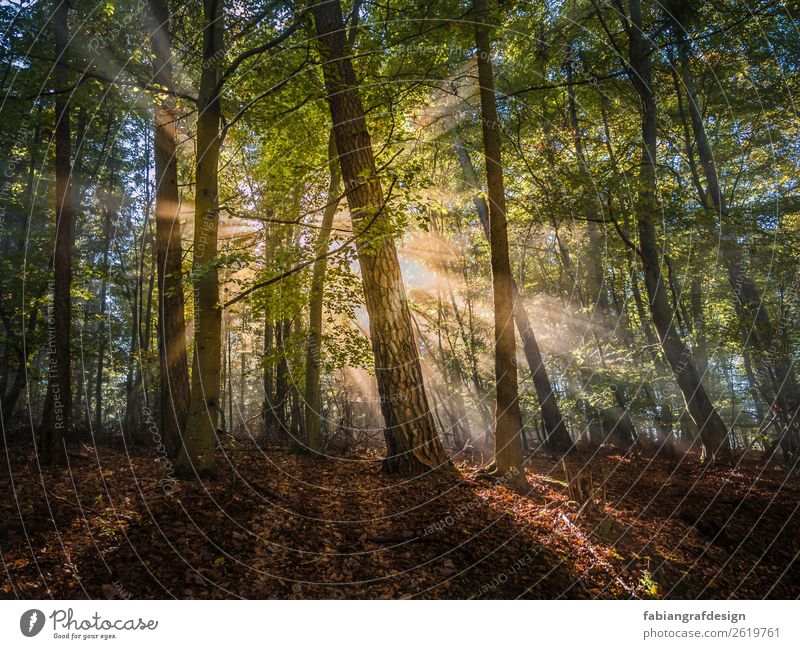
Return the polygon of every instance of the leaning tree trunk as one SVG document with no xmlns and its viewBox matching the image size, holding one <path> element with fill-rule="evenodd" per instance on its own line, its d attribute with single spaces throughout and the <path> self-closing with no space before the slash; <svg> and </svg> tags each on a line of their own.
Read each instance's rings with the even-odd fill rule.
<svg viewBox="0 0 800 649">
<path fill-rule="evenodd" d="M 571 438 L 561 415 L 555 392 L 552 387 L 525 305 L 519 294 L 516 282 L 512 275 L 511 279 L 514 301 L 514 320 L 523 344 L 523 349 L 540 406 L 545 433 L 545 447 L 555 452 L 564 452 L 570 449 L 572 445 Z M 478 190 L 480 185 L 469 153 L 456 128 L 452 128 L 454 143 L 461 167 L 468 184 L 474 190 Z M 482 228 L 487 238 L 490 239 L 489 209 L 483 197 L 476 194 L 473 198 Z"/>
<path fill-rule="evenodd" d="M 675 326 L 675 315 L 669 303 L 662 275 L 660 254 L 657 242 L 655 222 L 657 212 L 656 188 L 657 108 L 653 89 L 648 45 L 644 41 L 640 0 L 630 0 L 629 53 L 631 71 L 630 78 L 639 95 L 642 121 L 642 141 L 641 162 L 638 191 L 638 228 L 642 266 L 652 319 L 665 357 L 675 375 L 689 412 L 700 433 L 706 458 L 713 461 L 719 455 L 730 460 L 730 449 L 727 443 L 727 428 L 710 399 L 700 379 L 691 350 L 685 344 Z"/>
<path fill-rule="evenodd" d="M 307 339 L 305 397 L 305 426 L 306 442 L 309 450 L 314 453 L 322 453 L 322 426 L 320 380 L 320 364 L 325 275 L 327 267 L 327 257 L 321 257 L 327 250 L 334 218 L 339 202 L 339 196 L 341 189 L 341 174 L 336 159 L 335 135 L 331 132 L 328 149 L 328 161 L 330 169 L 330 181 L 320 229 L 315 246 L 317 261 L 314 263 L 310 290 L 309 315 L 309 329 Z"/>
<path fill-rule="evenodd" d="M 787 464 L 794 465 L 800 453 L 800 423 L 796 420 L 800 407 L 800 390 L 791 359 L 775 344 L 776 334 L 772 319 L 756 283 L 747 271 L 744 257 L 735 232 L 724 232 L 723 228 L 730 222 L 730 216 L 700 109 L 690 65 L 689 44 L 684 40 L 680 45 L 680 66 L 697 153 L 706 183 L 706 189 L 720 224 L 719 240 L 735 307 L 740 321 L 743 345 L 749 346 L 760 392 L 773 409 L 782 429 L 781 436 L 789 455 L 786 459 Z M 708 207 L 705 193 L 698 177 L 699 198 L 704 207 Z"/>
<path fill-rule="evenodd" d="M 69 426 L 71 415 L 71 380 L 70 357 L 71 307 L 70 295 L 72 274 L 71 264 L 72 218 L 70 179 L 71 168 L 70 115 L 68 95 L 63 92 L 68 83 L 65 55 L 68 41 L 68 3 L 63 0 L 54 0 L 55 57 L 56 61 L 53 76 L 57 92 L 55 102 L 55 172 L 56 176 L 55 199 L 56 227 L 53 266 L 54 273 L 52 310 L 47 319 L 49 356 L 48 382 L 39 440 L 40 462 L 47 464 L 66 464 L 66 450 L 64 444 L 64 434 Z"/>
<path fill-rule="evenodd" d="M 324 0 L 313 7 L 318 40 L 323 62 L 323 72 L 341 170 L 354 229 L 367 309 L 387 446 L 384 469 L 391 473 L 410 473 L 439 468 L 449 463 L 437 433 L 429 407 L 406 295 L 395 246 L 392 220 L 388 215 L 351 59 L 347 55 L 344 26 L 339 0 Z"/>
<path fill-rule="evenodd" d="M 516 359 L 516 346 L 513 315 L 515 298 L 508 249 L 508 239 L 499 128 L 491 60 L 491 49 L 487 23 L 486 0 L 474 0 L 476 46 L 489 208 L 491 265 L 493 284 L 496 398 L 495 433 L 495 460 L 497 473 L 508 477 L 510 484 L 517 489 L 524 488 L 527 483 L 522 465 L 521 437 L 523 426 L 519 404 Z"/>
<path fill-rule="evenodd" d="M 221 108 L 218 86 L 223 48 L 223 0 L 204 0 L 203 63 L 198 103 L 197 147 L 194 237 L 193 280 L 195 299 L 195 337 L 189 405 L 182 446 L 175 466 L 180 477 L 209 476 L 215 474 L 214 455 L 217 425 L 220 411 L 221 317 L 218 270 L 215 263 L 218 245 L 218 164 L 219 160 Z"/>
<path fill-rule="evenodd" d="M 182 251 L 177 162 L 177 112 L 168 94 L 165 100 L 155 105 L 154 138 L 156 184 L 156 203 L 155 207 L 157 250 L 158 302 L 158 333 L 161 435 L 168 453 L 174 458 L 178 453 L 189 406 L 189 381 L 185 331 L 184 297 L 182 279 Z M 166 0 L 150 0 L 153 23 L 151 34 L 151 44 L 154 55 L 154 81 L 169 91 L 173 89 L 171 34 Z"/>
</svg>

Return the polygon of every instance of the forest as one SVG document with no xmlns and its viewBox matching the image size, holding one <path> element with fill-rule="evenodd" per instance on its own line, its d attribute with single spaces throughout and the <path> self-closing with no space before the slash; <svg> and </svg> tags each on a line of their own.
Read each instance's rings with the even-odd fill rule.
<svg viewBox="0 0 800 649">
<path fill-rule="evenodd" d="M 800 3 L 789 0 L 107 0 L 6 0 L 0 3 L 0 401 L 3 460 L 0 464 L 0 599 L 517 599 L 800 598 L 800 122 L 794 97 L 800 89 Z"/>
</svg>

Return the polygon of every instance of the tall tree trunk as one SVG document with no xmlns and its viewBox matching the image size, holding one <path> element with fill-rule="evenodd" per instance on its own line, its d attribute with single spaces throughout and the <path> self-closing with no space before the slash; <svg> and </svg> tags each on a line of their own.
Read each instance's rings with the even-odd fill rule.
<svg viewBox="0 0 800 649">
<path fill-rule="evenodd" d="M 85 171 L 84 161 L 88 142 L 86 138 L 86 131 L 88 123 L 88 115 L 85 106 L 77 105 L 74 134 L 71 149 L 70 191 L 71 227 L 71 238 L 70 245 L 71 253 L 76 250 L 76 232 L 81 229 L 83 213 L 81 209 L 87 186 L 84 179 Z M 81 349 L 79 354 L 82 362 L 71 366 L 72 375 L 71 396 L 71 415 L 72 421 L 82 421 L 84 417 L 84 407 L 83 400 L 88 391 L 86 386 L 88 382 Z M 85 302 L 79 301 L 79 306 L 72 318 L 71 326 L 76 328 L 81 338 L 85 329 L 86 319 Z M 90 404 L 86 404 L 86 420 L 91 419 Z M 79 251 L 77 267 L 81 265 Z M 102 150 L 98 159 L 104 158 Z M 83 286 L 84 278 L 80 278 L 80 282 Z M 76 324 L 75 315 L 79 318 Z"/>
<path fill-rule="evenodd" d="M 639 286 L 639 281 L 634 266 L 633 255 L 629 249 L 627 259 L 631 281 L 631 290 L 642 330 L 646 340 L 659 381 L 661 396 L 660 402 L 648 384 L 643 384 L 643 391 L 650 401 L 654 414 L 654 423 L 660 437 L 660 446 L 665 447 L 666 457 L 674 457 L 675 453 L 674 439 L 666 434 L 667 430 L 672 431 L 674 427 L 674 419 L 669 399 L 669 391 L 672 386 L 670 376 L 670 370 L 663 357 L 657 350 L 660 346 L 658 338 L 651 327 L 651 323 L 645 309 Z M 688 436 L 686 441 L 691 442 L 692 437 Z"/>
<path fill-rule="evenodd" d="M 448 293 L 449 303 L 459 327 L 459 333 L 466 349 L 468 367 L 465 368 L 464 375 L 468 375 L 474 389 L 474 397 L 483 428 L 490 429 L 489 422 L 494 418 L 484 398 L 484 388 L 478 367 L 477 340 L 475 332 L 472 303 L 468 287 L 463 297 L 466 303 L 466 317 L 460 310 L 451 284 L 448 284 Z M 469 282 L 467 271 L 462 262 L 461 272 L 465 283 Z"/>
<path fill-rule="evenodd" d="M 225 364 L 225 374 L 227 386 L 226 391 L 226 397 L 228 401 L 228 411 L 227 426 L 222 426 L 222 430 L 230 434 L 233 432 L 235 426 L 234 421 L 233 375 L 232 358 L 232 333 L 230 330 L 230 319 L 227 319 L 226 336 L 227 344 Z"/>
<path fill-rule="evenodd" d="M 428 402 L 404 286 L 394 242 L 394 228 L 386 207 L 351 59 L 347 50 L 343 19 L 339 0 L 324 0 L 313 6 L 318 40 L 323 61 L 323 72 L 342 174 L 354 230 L 358 234 L 357 247 L 367 310 L 379 392 L 384 419 L 387 453 L 383 466 L 389 473 L 412 473 L 439 468 L 449 463 L 437 433 Z"/>
<path fill-rule="evenodd" d="M 141 288 L 142 280 L 141 267 L 137 263 L 137 268 L 131 306 L 130 348 L 128 358 L 128 365 L 125 384 L 126 392 L 126 402 L 123 423 L 123 427 L 128 439 L 134 442 L 140 441 L 140 433 L 139 428 L 141 407 L 139 387 L 140 383 L 142 356 L 140 330 L 139 322 L 141 317 L 140 303 L 142 292 Z"/>
<path fill-rule="evenodd" d="M 243 334 L 240 340 L 241 349 L 239 354 L 240 360 L 239 391 L 239 419 L 243 432 L 246 432 L 246 425 L 247 421 L 246 416 L 247 413 L 246 408 L 246 364 L 246 356 L 244 342 L 244 338 Z M 244 322 L 243 324 L 243 332 L 244 330 Z"/>
<path fill-rule="evenodd" d="M 447 389 L 447 397 L 441 401 L 451 421 L 450 429 L 452 433 L 456 452 L 460 451 L 472 442 L 472 436 L 469 420 L 466 411 L 466 407 L 461 390 L 465 383 L 465 378 L 461 362 L 449 334 L 445 334 L 450 350 L 450 359 L 447 358 L 443 344 L 444 323 L 446 316 L 444 305 L 444 294 L 440 287 L 437 287 L 437 315 L 436 328 L 439 357 L 437 362 L 436 354 L 431 355 L 436 362 L 444 384 Z M 442 261 L 436 265 L 439 272 L 445 276 L 457 271 L 446 261 Z M 433 214 L 430 221 L 431 233 L 437 237 L 441 237 L 441 230 Z M 448 292 L 452 295 L 452 284 L 448 278 L 447 283 Z M 461 328 L 460 316 L 454 307 L 457 322 Z"/>
<path fill-rule="evenodd" d="M 474 14 L 483 137 L 489 206 L 490 243 L 493 287 L 496 398 L 495 433 L 495 454 L 496 472 L 509 478 L 509 484 L 518 489 L 524 488 L 527 484 L 522 463 L 521 433 L 523 426 L 519 404 L 515 338 L 514 331 L 514 303 L 519 296 L 515 295 L 510 266 L 499 127 L 491 59 L 491 48 L 487 24 L 488 18 L 485 0 L 474 0 Z"/>
<path fill-rule="evenodd" d="M 227 432 L 227 418 L 226 410 L 228 390 L 228 360 L 229 336 L 227 329 L 227 318 L 223 317 L 222 342 L 222 356 L 220 372 L 219 416 L 217 430 L 221 432 Z"/>
<path fill-rule="evenodd" d="M 221 317 L 218 270 L 215 263 L 218 245 L 218 166 L 221 141 L 220 136 L 221 107 L 218 85 L 222 55 L 224 48 L 223 0 L 204 0 L 203 61 L 198 103 L 197 144 L 193 274 L 193 283 L 195 298 L 195 337 L 189 406 L 181 450 L 175 466 L 180 477 L 210 476 L 215 474 L 214 453 L 220 405 Z"/>
<path fill-rule="evenodd" d="M 691 350 L 686 346 L 676 328 L 675 315 L 668 300 L 661 268 L 661 259 L 657 241 L 655 221 L 658 213 L 656 178 L 657 134 L 657 112 L 652 80 L 650 58 L 650 45 L 644 42 L 640 0 L 630 0 L 630 23 L 628 27 L 630 68 L 630 78 L 639 95 L 642 121 L 642 145 L 638 195 L 638 228 L 642 266 L 652 319 L 665 357 L 676 377 L 688 410 L 700 433 L 706 458 L 713 461 L 718 456 L 730 460 L 730 449 L 727 443 L 727 429 L 709 397 L 700 379 Z"/>
<path fill-rule="evenodd" d="M 265 431 L 266 435 L 275 427 L 275 414 L 274 407 L 275 401 L 274 388 L 273 353 L 274 355 L 273 342 L 274 325 L 268 304 L 265 310 L 264 336 L 263 341 L 263 352 L 264 360 L 263 377 L 264 399 L 262 412 Z"/>
<path fill-rule="evenodd" d="M 511 280 L 514 303 L 514 321 L 523 344 L 523 349 L 541 409 L 543 424 L 546 432 L 545 447 L 555 452 L 565 452 L 571 448 L 572 441 L 561 414 L 557 399 L 548 375 L 524 302 L 519 294 L 517 284 L 512 275 Z M 469 186 L 474 190 L 478 190 L 480 186 L 470 155 L 456 128 L 452 130 L 456 152 L 459 158 L 461 168 Z M 490 241 L 489 209 L 484 198 L 476 194 L 473 198 L 482 228 L 486 236 Z"/>
<path fill-rule="evenodd" d="M 54 275 L 52 312 L 48 314 L 49 361 L 48 366 L 48 383 L 40 432 L 39 447 L 40 461 L 46 464 L 66 464 L 66 451 L 64 443 L 64 433 L 69 429 L 71 414 L 71 373 L 70 362 L 71 300 L 70 293 L 72 276 L 71 261 L 72 227 L 72 212 L 70 183 L 71 163 L 70 118 L 69 95 L 63 92 L 68 84 L 68 67 L 65 59 L 68 40 L 68 2 L 64 0 L 54 0 L 55 64 L 53 78 L 57 92 L 55 102 L 55 158 L 56 178 L 55 199 L 56 229 L 53 262 Z"/>
<path fill-rule="evenodd" d="M 602 241 L 603 235 L 598 217 L 598 206 L 595 200 L 590 199 L 587 208 L 587 224 L 590 252 L 590 258 L 588 262 L 589 276 L 588 307 L 593 309 L 593 314 L 599 322 L 592 321 L 592 329 L 603 365 L 601 345 L 600 341 L 603 337 L 603 329 L 611 331 L 615 330 L 610 314 L 608 296 L 605 279 L 605 270 L 602 264 Z M 568 111 L 580 176 L 587 188 L 591 186 L 591 178 L 584 154 L 583 145 L 574 92 L 572 58 L 574 50 L 569 51 L 566 63 Z M 619 379 L 615 379 L 609 388 L 618 407 L 609 410 L 608 415 L 610 419 L 615 419 L 613 427 L 617 437 L 627 446 L 634 445 L 639 439 L 629 412 L 624 390 L 619 384 Z"/>
<path fill-rule="evenodd" d="M 117 211 L 116 198 L 112 195 L 113 189 L 113 174 L 109 182 L 109 191 L 106 197 L 105 218 L 103 233 L 104 239 L 102 265 L 103 276 L 101 281 L 98 336 L 98 355 L 95 388 L 95 410 L 94 425 L 98 435 L 102 428 L 102 415 L 103 409 L 102 394 L 105 354 L 107 342 L 105 327 L 106 304 L 109 278 L 109 268 L 110 240 L 112 224 Z"/>
<path fill-rule="evenodd" d="M 708 370 L 708 349 L 705 330 L 706 326 L 703 310 L 703 297 L 702 276 L 698 270 L 696 275 L 690 279 L 690 300 L 691 322 L 693 333 L 695 355 L 698 371 L 701 377 L 705 377 Z"/>
<path fill-rule="evenodd" d="M 744 345 L 750 347 L 750 354 L 760 390 L 767 402 L 774 405 L 775 416 L 780 422 L 790 457 L 784 459 L 792 466 L 800 457 L 800 422 L 797 418 L 800 407 L 800 390 L 791 359 L 774 344 L 776 333 L 772 319 L 756 283 L 746 269 L 746 262 L 735 231 L 724 232 L 724 228 L 730 221 L 730 216 L 700 109 L 690 64 L 690 44 L 684 39 L 679 45 L 681 75 L 686 94 L 693 136 L 706 185 L 707 194 L 702 191 L 702 182 L 698 180 L 699 198 L 703 207 L 712 207 L 720 225 L 719 240 L 735 307 L 739 318 Z M 706 195 L 710 195 L 712 206 L 707 205 Z"/>
<path fill-rule="evenodd" d="M 290 386 L 291 408 L 289 417 L 291 434 L 293 443 L 296 447 L 300 446 L 303 429 L 303 420 L 304 410 L 303 403 L 304 397 L 301 391 L 299 383 L 296 377 L 291 377 L 290 382 Z M 294 339 L 299 342 L 305 338 L 302 325 L 302 318 L 298 315 L 294 320 L 293 324 L 294 332 Z"/>
<path fill-rule="evenodd" d="M 275 389 L 275 399 L 273 403 L 273 408 L 276 414 L 276 422 L 283 435 L 288 429 L 288 421 L 289 379 L 289 366 L 287 356 L 287 347 L 290 341 L 291 331 L 291 320 L 286 317 L 277 321 L 275 330 L 276 340 L 276 348 L 279 358 L 276 366 Z"/>
<path fill-rule="evenodd" d="M 636 263 L 631 245 L 626 247 L 627 276 L 631 278 L 631 291 L 643 334 L 658 377 L 657 385 L 662 401 L 657 400 L 655 390 L 651 390 L 646 383 L 642 386 L 646 396 L 650 395 L 653 409 L 655 427 L 659 430 L 666 430 L 667 415 L 671 418 L 667 429 L 673 430 L 672 417 L 672 409 L 669 402 L 669 395 L 675 382 L 675 378 L 663 357 L 657 350 L 661 347 L 657 336 L 651 326 L 651 318 L 647 315 L 639 288 L 639 279 L 635 269 Z M 619 167 L 612 143 L 607 111 L 605 103 L 601 101 L 601 112 L 603 127 L 604 141 L 613 169 L 618 172 Z M 626 317 L 626 326 L 621 329 L 623 344 L 632 349 L 635 345 L 630 325 L 630 318 Z M 613 284 L 609 285 L 616 310 L 621 317 L 627 311 Z M 624 239 L 628 241 L 630 229 L 629 212 L 626 208 L 623 212 L 623 223 L 621 229 Z M 666 442 L 668 455 L 674 455 L 674 438 L 664 435 Z M 611 197 L 609 194 L 607 209 L 610 214 L 612 208 Z M 683 417 L 682 425 L 686 423 L 686 417 Z"/>
<path fill-rule="evenodd" d="M 145 434 L 143 423 L 144 408 L 149 405 L 147 390 L 146 361 L 149 344 L 155 268 L 155 249 L 149 215 L 151 205 L 150 168 L 150 142 L 145 140 L 144 160 L 145 196 L 146 213 L 137 252 L 136 269 L 136 278 L 132 304 L 131 355 L 129 375 L 127 381 L 128 389 L 124 423 L 124 428 L 130 432 L 130 439 L 136 443 L 143 442 Z M 151 256 L 151 263 L 146 267 L 145 262 L 148 249 Z M 145 292 L 145 273 L 147 273 L 147 291 Z"/>
<path fill-rule="evenodd" d="M 327 258 L 320 258 L 314 263 L 310 290 L 309 315 L 309 330 L 307 339 L 305 397 L 305 426 L 306 442 L 309 450 L 314 453 L 321 453 L 323 449 L 321 432 L 322 427 L 320 383 L 320 364 L 325 275 L 327 267 Z M 334 217 L 338 206 L 341 189 L 341 173 L 338 165 L 334 134 L 331 131 L 328 148 L 328 159 L 330 171 L 330 181 L 320 229 L 315 246 L 315 252 L 318 258 L 327 251 Z"/>
</svg>

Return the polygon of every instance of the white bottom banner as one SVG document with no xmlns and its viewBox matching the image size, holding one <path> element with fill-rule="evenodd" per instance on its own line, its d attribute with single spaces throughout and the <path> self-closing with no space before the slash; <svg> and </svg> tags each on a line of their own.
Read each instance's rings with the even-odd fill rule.
<svg viewBox="0 0 800 649">
<path fill-rule="evenodd" d="M 442 646 L 484 647 L 509 646 L 511 642 L 542 646 L 575 647 L 580 643 L 593 646 L 633 647 L 681 645 L 685 646 L 800 647 L 800 603 L 784 601 L 497 601 L 466 602 L 436 601 L 47 601 L 0 602 L 0 647 L 90 646 L 98 643 L 121 649 L 125 647 L 244 647 L 256 642 L 270 646 L 333 646 L 397 648 Z"/>
</svg>

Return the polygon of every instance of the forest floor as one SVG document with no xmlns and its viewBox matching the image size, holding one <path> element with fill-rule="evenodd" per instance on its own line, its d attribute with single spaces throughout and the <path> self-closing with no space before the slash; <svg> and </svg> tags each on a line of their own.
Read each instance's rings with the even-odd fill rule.
<svg viewBox="0 0 800 649">
<path fill-rule="evenodd" d="M 800 594 L 800 481 L 775 466 L 701 467 L 696 461 L 677 463 L 604 451 L 593 460 L 594 479 L 605 476 L 605 502 L 583 511 L 568 498 L 561 462 L 546 454 L 530 459 L 525 466 L 531 492 L 523 497 L 479 477 L 473 466 L 458 463 L 459 475 L 400 478 L 381 474 L 379 459 L 321 461 L 275 448 L 229 450 L 218 455 L 219 478 L 206 482 L 165 483 L 168 466 L 153 461 L 152 452 L 79 444 L 70 450 L 70 470 L 38 467 L 31 447 L 7 449 L 0 475 L 0 547 L 3 564 L 0 598 L 535 598 L 797 598 Z M 570 455 L 567 464 L 575 470 L 588 458 Z"/>
</svg>

